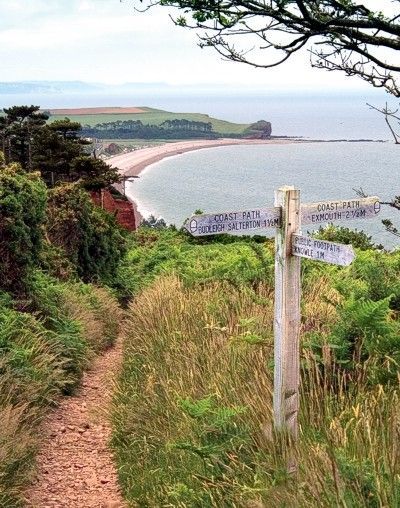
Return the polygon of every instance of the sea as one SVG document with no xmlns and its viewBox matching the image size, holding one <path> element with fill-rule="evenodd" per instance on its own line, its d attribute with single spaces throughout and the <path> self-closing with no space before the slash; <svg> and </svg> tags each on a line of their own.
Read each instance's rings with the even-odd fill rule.
<svg viewBox="0 0 400 508">
<path fill-rule="evenodd" d="M 355 199 L 360 191 L 368 195 L 378 196 L 382 201 L 390 201 L 399 191 L 399 147 L 391 143 L 369 142 L 311 142 L 298 144 L 279 144 L 219 147 L 199 150 L 170 157 L 150 166 L 132 183 L 127 182 L 126 194 L 136 201 L 140 213 L 144 216 L 153 215 L 164 218 L 168 223 L 180 226 L 196 210 L 201 210 L 205 213 L 232 211 L 273 206 L 275 190 L 284 185 L 293 185 L 300 190 L 302 203 L 341 199 Z M 382 206 L 382 212 L 373 219 L 344 222 L 340 225 L 366 231 L 376 243 L 392 249 L 398 245 L 399 239 L 385 232 L 380 219 L 387 218 L 400 224 L 400 213 L 387 206 Z M 312 227 L 308 226 L 302 232 L 311 231 Z"/>
<path fill-rule="evenodd" d="M 44 108 L 98 106 L 146 106 L 179 112 L 199 112 L 233 122 L 248 123 L 263 119 L 271 122 L 273 136 L 299 137 L 309 142 L 300 144 L 231 146 L 205 149 L 170 157 L 150 166 L 133 182 L 126 185 L 127 195 L 137 203 L 142 216 L 154 215 L 178 226 L 196 210 L 212 213 L 273 205 L 274 190 L 283 185 L 294 185 L 300 189 L 302 202 L 311 202 L 329 199 L 353 199 L 359 190 L 387 201 L 400 194 L 400 169 L 399 165 L 400 145 L 395 145 L 382 115 L 370 108 L 369 104 L 382 108 L 388 100 L 391 108 L 399 107 L 395 101 L 382 92 L 368 89 L 360 91 L 254 91 L 227 90 L 211 91 L 186 90 L 180 93 L 170 90 L 164 93 L 151 91 L 132 94 L 81 93 L 55 94 L 12 94 L 0 95 L 0 108 L 17 104 L 37 104 Z M 343 225 L 365 231 L 377 242 L 388 248 L 396 247 L 400 240 L 384 230 L 380 219 L 387 218 L 400 225 L 400 213 L 385 205 L 379 217 L 369 220 L 349 222 Z"/>
</svg>

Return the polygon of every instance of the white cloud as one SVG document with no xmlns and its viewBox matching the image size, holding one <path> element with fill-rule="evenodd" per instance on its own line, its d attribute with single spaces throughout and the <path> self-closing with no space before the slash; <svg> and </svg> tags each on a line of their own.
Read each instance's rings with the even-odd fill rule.
<svg viewBox="0 0 400 508">
<path fill-rule="evenodd" d="M 86 17 L 78 19 L 74 18 L 61 21 L 50 22 L 46 22 L 42 25 L 29 28 L 17 28 L 5 30 L 0 33 L 0 45 L 5 49 L 13 50 L 24 49 L 29 51 L 40 49 L 48 49 L 51 51 L 58 47 L 72 46 L 86 42 L 95 44 L 98 39 L 114 35 L 133 31 L 132 24 L 128 19 L 121 17 L 116 17 L 107 19 Z M 83 44 L 82 50 L 86 49 Z"/>
<path fill-rule="evenodd" d="M 255 69 L 239 64 L 223 62 L 210 47 L 203 50 L 197 47 L 197 40 L 195 32 L 175 27 L 168 16 L 168 8 L 157 8 L 145 13 L 135 12 L 132 1 L 106 0 L 21 0 L 16 1 L 0 0 L 0 44 L 1 80 L 79 80 L 120 83 L 130 81 L 155 81 L 175 84 L 212 83 L 242 84 L 246 86 L 256 85 L 277 88 L 320 86 L 325 87 L 356 86 L 361 83 L 356 80 L 347 80 L 338 73 L 327 73 L 310 69 L 307 55 L 298 56 L 286 65 L 269 71 Z"/>
<path fill-rule="evenodd" d="M 157 32 L 159 23 L 164 18 L 160 15 L 154 16 L 127 15 L 115 9 L 98 9 L 93 3 L 88 0 L 76 3 L 75 12 L 67 12 L 60 16 L 60 12 L 37 18 L 13 27 L 0 30 L 0 46 L 4 49 L 14 50 L 23 49 L 28 51 L 40 49 L 52 50 L 56 47 L 82 44 L 81 50 L 85 51 L 85 42 L 95 44 L 110 36 L 120 36 L 127 33 L 138 34 L 150 34 L 153 29 Z M 35 10 L 36 15 L 41 10 Z"/>
<path fill-rule="evenodd" d="M 94 10 L 95 6 L 94 6 L 93 2 L 92 2 L 88 0 L 83 0 L 78 4 L 77 8 L 78 12 L 83 12 L 87 11 Z"/>
</svg>

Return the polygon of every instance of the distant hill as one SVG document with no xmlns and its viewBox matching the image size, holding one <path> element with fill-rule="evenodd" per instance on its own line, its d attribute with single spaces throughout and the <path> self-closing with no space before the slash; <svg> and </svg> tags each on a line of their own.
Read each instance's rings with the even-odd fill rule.
<svg viewBox="0 0 400 508">
<path fill-rule="evenodd" d="M 0 94 L 9 94 L 32 93 L 54 94 L 68 92 L 93 92 L 100 91 L 104 85 L 99 85 L 77 81 L 70 81 L 66 82 L 62 81 L 22 81 L 20 82 L 0 82 Z"/>
<path fill-rule="evenodd" d="M 58 120 L 67 117 L 84 125 L 92 127 L 99 124 L 111 123 L 121 121 L 136 120 L 140 120 L 143 124 L 160 126 L 163 122 L 175 120 L 186 120 L 196 122 L 200 122 L 211 123 L 214 132 L 222 135 L 242 135 L 249 131 L 251 124 L 239 124 L 214 118 L 206 114 L 198 113 L 178 113 L 155 109 L 147 107 L 137 106 L 139 107 L 120 107 L 80 108 L 56 110 L 50 110 L 51 117 L 50 121 Z"/>
<path fill-rule="evenodd" d="M 106 92 L 110 93 L 133 92 L 142 92 L 145 90 L 158 90 L 171 88 L 168 84 L 155 82 L 151 83 L 129 83 L 117 84 L 91 83 L 80 81 L 16 81 L 12 82 L 0 82 L 0 94 L 17 94 L 26 93 L 53 94 L 76 93 L 93 93 Z"/>
<path fill-rule="evenodd" d="M 99 128 L 104 131 L 109 129 L 114 130 L 118 122 L 140 121 L 145 126 L 164 126 L 170 122 L 180 120 L 197 123 L 211 124 L 210 137 L 238 137 L 260 139 L 270 138 L 272 131 L 271 123 L 264 120 L 260 120 L 251 124 L 239 124 L 211 117 L 203 113 L 182 113 L 166 111 L 143 106 L 133 106 L 127 107 L 111 106 L 109 107 L 65 108 L 41 110 L 50 114 L 49 122 L 68 118 L 81 124 L 84 128 L 84 135 L 106 139 L 119 139 L 119 135 L 115 133 L 111 136 L 101 136 L 101 133 L 89 134 L 90 129 Z M 126 131 L 120 139 L 130 139 Z M 172 132 L 165 138 L 170 139 Z M 153 139 L 160 139 L 159 134 Z M 0 109 L 0 116 L 4 115 Z M 132 139 L 138 137 L 133 135 Z"/>
</svg>

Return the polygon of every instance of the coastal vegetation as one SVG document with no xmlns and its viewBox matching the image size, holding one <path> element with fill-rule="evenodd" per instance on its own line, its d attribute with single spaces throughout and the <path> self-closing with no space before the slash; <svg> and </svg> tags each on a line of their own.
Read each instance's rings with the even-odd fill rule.
<svg viewBox="0 0 400 508">
<path fill-rule="evenodd" d="M 302 369 L 300 435 L 296 443 L 272 430 L 274 266 L 274 244 L 263 237 L 232 237 L 221 235 L 196 239 L 157 218 L 149 217 L 138 231 L 131 235 L 120 229 L 115 218 L 93 204 L 89 191 L 101 189 L 115 181 L 116 171 L 87 154 L 79 136 L 79 126 L 69 119 L 46 124 L 35 106 L 8 112 L 1 135 L 6 154 L 0 156 L 0 248 L 3 261 L 0 271 L 0 414 L 4 423 L 0 430 L 0 504 L 11 508 L 21 506 L 21 493 L 33 470 L 35 453 L 40 445 L 39 426 L 49 408 L 55 405 L 60 396 L 73 393 L 94 356 L 115 342 L 123 316 L 124 359 L 112 402 L 113 448 L 123 494 L 132 506 L 222 507 L 302 506 L 397 506 L 400 502 L 400 457 L 398 448 L 400 333 L 400 251 L 386 252 L 362 232 L 330 226 L 315 232 L 319 238 L 353 244 L 357 254 L 354 264 L 345 268 L 304 260 L 302 267 Z M 299 468 L 295 476 L 287 474 L 287 457 L 293 452 Z"/>
<path fill-rule="evenodd" d="M 348 268 L 304 261 L 302 271 L 302 368 L 300 437 L 294 448 L 298 467 L 297 476 L 288 475 L 286 465 L 289 448 L 285 437 L 274 433 L 272 424 L 274 247 L 271 240 L 221 237 L 194 239 L 172 228 L 144 228 L 138 231 L 120 268 L 120 277 L 128 284 L 124 290 L 138 295 L 130 305 L 124 334 L 125 350 L 123 365 L 113 402 L 114 446 L 124 495 L 132 505 L 198 507 L 311 506 L 397 506 L 400 501 L 398 438 L 399 398 L 400 276 L 400 252 L 387 253 L 374 248 L 366 235 L 331 226 L 318 232 L 319 237 L 350 242 L 359 238 L 356 261 Z"/>
<path fill-rule="evenodd" d="M 47 124 L 48 116 L 40 111 L 39 106 L 14 106 L 4 110 L 4 115 L 0 117 L 0 146 L 6 163 L 18 162 L 24 170 L 31 172 L 40 168 L 41 177 L 48 187 L 53 187 L 60 183 L 79 181 L 81 186 L 87 190 L 100 189 L 118 181 L 119 177 L 117 170 L 106 164 L 101 160 L 93 158 L 88 148 L 89 142 L 80 135 L 81 125 L 66 118 Z"/>
<path fill-rule="evenodd" d="M 211 122 L 205 122 L 191 121 L 184 119 L 165 120 L 161 125 L 152 125 L 144 124 L 139 120 L 132 120 L 109 122 L 94 125 L 93 127 L 84 126 L 82 132 L 84 136 L 104 139 L 130 139 L 134 138 L 145 139 L 196 139 L 200 138 L 213 139 L 220 137 L 212 128 Z"/>
<path fill-rule="evenodd" d="M 189 139 L 214 139 L 223 137 L 240 138 L 270 138 L 272 130 L 270 122 L 264 121 L 259 121 L 250 125 L 241 132 L 230 132 L 220 133 L 213 130 L 213 125 L 211 121 L 206 122 L 174 118 L 170 120 L 166 120 L 159 125 L 154 125 L 144 124 L 139 120 L 131 120 L 108 122 L 97 124 L 92 127 L 84 126 L 82 130 L 82 135 L 89 137 L 103 139 L 149 139 L 154 140 L 161 139 L 166 140 Z"/>
<path fill-rule="evenodd" d="M 113 344 L 118 334 L 122 313 L 116 291 L 111 288 L 117 269 L 126 249 L 126 233 L 119 228 L 114 217 L 93 205 L 86 189 L 104 185 L 106 179 L 98 179 L 98 174 L 81 170 L 74 180 L 64 171 L 66 158 L 60 156 L 58 141 L 64 139 L 60 130 L 48 132 L 56 142 L 47 162 L 57 176 L 57 184 L 47 177 L 46 171 L 39 173 L 35 158 L 40 152 L 39 140 L 47 140 L 41 117 L 31 118 L 36 111 L 24 106 L 17 111 L 24 114 L 23 119 L 9 121 L 2 133 L 7 155 L 0 154 L 0 250 L 2 261 L 0 269 L 0 413 L 2 424 L 0 430 L 0 505 L 9 508 L 20 506 L 22 490 L 31 476 L 36 451 L 40 443 L 39 426 L 49 408 L 55 405 L 60 395 L 73 393 L 79 383 L 83 372 L 94 356 Z M 91 164 L 89 157 L 82 155 L 78 149 L 78 156 L 70 164 Z M 71 139 L 62 146 L 72 146 L 74 151 L 79 141 Z"/>
</svg>

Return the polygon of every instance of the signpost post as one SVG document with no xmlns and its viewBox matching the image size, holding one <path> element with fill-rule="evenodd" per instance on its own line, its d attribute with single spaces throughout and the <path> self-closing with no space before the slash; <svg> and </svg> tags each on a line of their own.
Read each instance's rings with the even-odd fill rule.
<svg viewBox="0 0 400 508">
<path fill-rule="evenodd" d="M 275 428 L 280 431 L 286 431 L 296 440 L 298 432 L 297 418 L 299 406 L 299 395 L 298 391 L 300 375 L 299 333 L 300 329 L 300 258 L 292 256 L 292 235 L 298 233 L 300 228 L 300 191 L 292 187 L 284 187 L 275 192 L 275 205 L 282 207 L 282 226 L 276 230 L 275 245 L 275 296 L 274 319 L 274 418 Z M 295 468 L 295 464 L 290 464 L 289 469 Z"/>
<path fill-rule="evenodd" d="M 302 235 L 300 231 L 300 223 L 318 225 L 328 222 L 373 218 L 380 212 L 380 202 L 378 197 L 372 197 L 344 200 L 328 200 L 315 203 L 300 204 L 300 191 L 292 187 L 283 187 L 275 192 L 275 208 L 262 208 L 240 211 L 195 215 L 191 216 L 185 224 L 185 228 L 194 236 L 201 236 L 219 234 L 254 235 L 268 228 L 276 228 L 275 243 L 275 296 L 274 319 L 274 425 L 277 430 L 287 432 L 294 440 L 298 436 L 298 424 L 300 369 L 300 265 L 300 258 L 304 258 L 344 266 L 350 265 L 355 256 L 352 246 L 316 239 Z M 296 462 L 290 457 L 287 471 L 292 472 L 296 471 Z"/>
</svg>

